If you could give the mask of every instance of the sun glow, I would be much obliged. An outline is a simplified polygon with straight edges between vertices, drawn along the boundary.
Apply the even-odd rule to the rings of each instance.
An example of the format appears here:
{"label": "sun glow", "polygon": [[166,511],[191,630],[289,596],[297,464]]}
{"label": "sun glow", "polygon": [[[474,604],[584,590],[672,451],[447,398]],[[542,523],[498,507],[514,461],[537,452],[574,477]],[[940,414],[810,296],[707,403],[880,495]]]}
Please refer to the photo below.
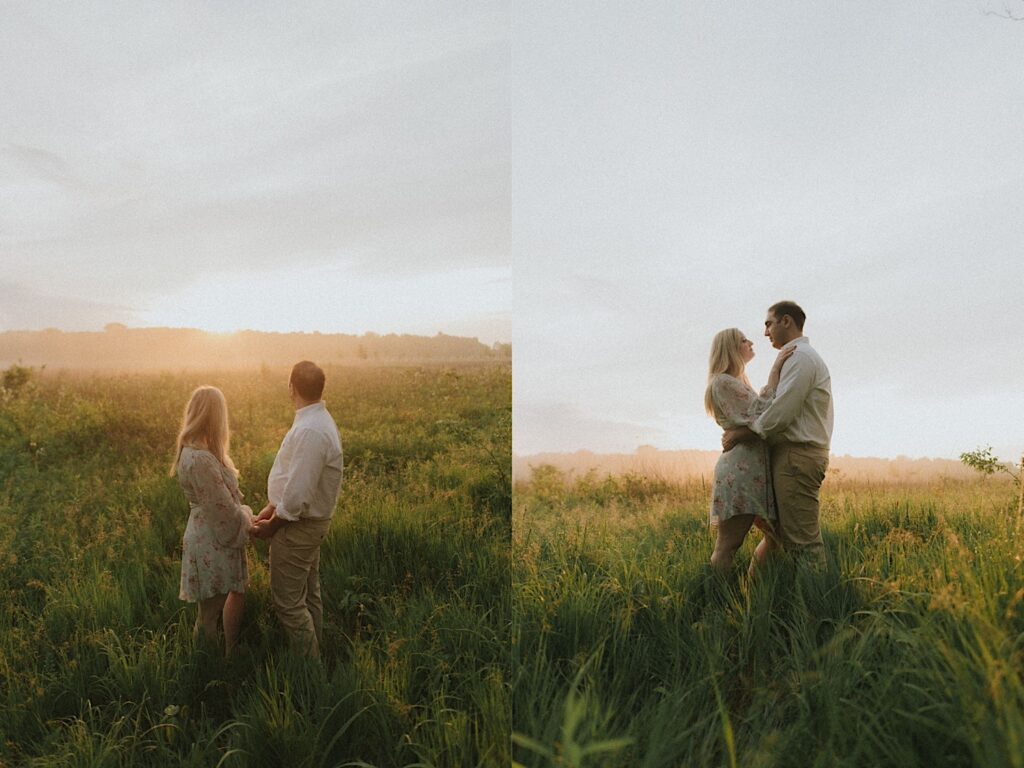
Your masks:
{"label": "sun glow", "polygon": [[511,281],[509,268],[477,268],[422,275],[367,275],[343,268],[284,270],[221,276],[192,284],[172,294],[156,298],[149,309],[139,313],[138,320],[143,325],[199,328],[223,336],[242,330],[273,332],[312,332],[360,334],[369,331],[388,333],[475,335],[486,343],[510,338]]}

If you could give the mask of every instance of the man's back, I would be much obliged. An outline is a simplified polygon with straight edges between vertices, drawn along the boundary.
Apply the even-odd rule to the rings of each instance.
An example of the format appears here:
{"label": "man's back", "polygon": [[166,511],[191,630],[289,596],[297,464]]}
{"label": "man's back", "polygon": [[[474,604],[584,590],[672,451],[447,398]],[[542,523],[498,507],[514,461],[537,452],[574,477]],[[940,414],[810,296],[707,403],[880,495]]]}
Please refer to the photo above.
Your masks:
{"label": "man's back", "polygon": [[343,457],[341,441],[336,424],[322,401],[299,409],[296,413],[293,425],[283,440],[268,479],[268,497],[277,509],[276,514],[286,520],[309,519],[329,519],[332,515],[341,488],[343,472]]}

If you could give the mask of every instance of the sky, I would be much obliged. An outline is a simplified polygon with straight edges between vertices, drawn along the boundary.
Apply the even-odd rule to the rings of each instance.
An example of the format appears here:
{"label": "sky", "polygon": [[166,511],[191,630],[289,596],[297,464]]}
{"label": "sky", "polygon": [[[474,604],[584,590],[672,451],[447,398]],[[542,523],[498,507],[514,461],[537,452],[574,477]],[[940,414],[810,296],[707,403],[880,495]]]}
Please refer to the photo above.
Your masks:
{"label": "sky", "polygon": [[475,336],[485,343],[511,340],[512,274],[510,260],[509,15],[507,2],[364,3],[360,2],[140,2],[0,3],[0,330],[99,330],[109,323],[230,330],[408,333]]}
{"label": "sky", "polygon": [[719,430],[701,409],[710,339],[721,328],[736,326],[759,342],[750,377],[762,384],[774,352],[760,335],[767,306],[781,299],[796,299],[808,313],[806,333],[831,368],[836,412],[834,454],[952,458],[986,444],[1007,460],[1024,453],[1024,271],[1020,266],[1024,189],[1024,24],[998,16],[1005,9],[1024,17],[1021,0],[744,4],[499,1],[474,3],[230,2],[44,4],[15,1],[0,3],[0,329],[98,330],[108,323],[237,330],[453,334],[514,343],[514,448],[516,452],[717,448]]}
{"label": "sky", "polygon": [[747,370],[754,385],[763,385],[775,353],[762,335],[766,308],[780,299],[796,300],[807,313],[806,335],[830,368],[835,408],[834,455],[957,458],[960,453],[990,444],[1004,460],[1020,460],[1024,447],[1024,201],[1024,24],[988,12],[1024,12],[1023,4],[870,0],[853,3],[768,3],[654,2],[642,4],[515,2],[512,15],[512,243],[516,282],[514,312],[514,452],[521,454],[555,451],[631,452],[643,444],[666,449],[719,449],[720,431],[702,409],[711,338],[722,328],[737,327],[755,341],[757,356]]}

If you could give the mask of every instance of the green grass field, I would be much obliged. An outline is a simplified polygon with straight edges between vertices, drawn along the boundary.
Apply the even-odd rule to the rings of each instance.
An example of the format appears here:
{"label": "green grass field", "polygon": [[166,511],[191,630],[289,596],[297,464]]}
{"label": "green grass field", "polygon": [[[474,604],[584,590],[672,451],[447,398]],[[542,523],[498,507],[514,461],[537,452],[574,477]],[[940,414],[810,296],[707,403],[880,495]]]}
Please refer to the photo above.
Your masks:
{"label": "green grass field", "polygon": [[176,480],[167,476],[181,414],[191,390],[200,383],[219,385],[228,399],[233,431],[232,452],[247,502],[256,510],[264,504],[266,475],[293,414],[286,387],[288,370],[119,377],[36,373],[0,404],[0,765],[65,766],[490,766],[510,762],[510,480],[511,376],[507,363],[455,367],[327,369],[326,403],[340,427],[346,458],[345,483],[320,562],[326,617],[322,666],[291,657],[269,604],[266,544],[259,542],[248,552],[251,580],[239,653],[228,663],[192,644],[195,607],[178,601],[180,542],[189,510]]}
{"label": "green grass field", "polygon": [[723,579],[707,571],[713,539],[707,525],[708,489],[698,484],[682,486],[636,477],[604,479],[589,477],[568,485],[551,467],[536,469],[530,484],[516,485],[513,519],[513,758],[525,766],[728,766],[733,767],[1024,766],[1024,568],[1024,536],[1012,485],[988,481],[935,483],[925,487],[825,484],[822,516],[830,567],[820,574],[777,561],[749,583],[741,575],[750,558],[753,536],[740,552],[736,573]]}

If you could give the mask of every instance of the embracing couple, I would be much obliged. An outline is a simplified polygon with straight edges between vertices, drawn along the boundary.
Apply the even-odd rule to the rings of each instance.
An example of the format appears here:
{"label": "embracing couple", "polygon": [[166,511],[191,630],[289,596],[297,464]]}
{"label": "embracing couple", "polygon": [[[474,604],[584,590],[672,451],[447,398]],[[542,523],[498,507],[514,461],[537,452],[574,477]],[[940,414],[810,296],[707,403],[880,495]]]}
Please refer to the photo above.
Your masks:
{"label": "embracing couple", "polygon": [[270,540],[270,588],[273,607],[295,651],[317,659],[322,638],[322,606],[319,577],[320,545],[328,531],[341,486],[343,467],[342,449],[337,427],[321,398],[325,382],[324,372],[312,362],[304,361],[293,366],[287,387],[295,412],[294,422],[282,442],[268,478],[268,505],[256,516],[242,501],[236,468],[229,455],[228,409],[223,393],[215,387],[201,386],[193,392],[186,407],[171,474],[176,474],[191,509],[182,544],[181,600],[199,603],[195,635],[201,630],[208,641],[216,643],[219,618],[223,624],[226,655],[230,656],[237,644],[248,580],[246,545],[250,536]]}
{"label": "embracing couple", "polygon": [[826,365],[803,334],[805,314],[797,304],[784,300],[767,309],[764,334],[779,352],[764,389],[755,392],[745,373],[745,366],[754,356],[753,342],[736,328],[721,331],[713,338],[704,407],[724,430],[722,441],[724,451],[715,468],[710,515],[711,524],[717,527],[717,538],[710,564],[717,569],[728,570],[751,527],[758,527],[763,534],[750,563],[750,573],[773,553],[783,550],[820,568],[826,561],[819,521],[819,491],[827,470],[833,422],[833,411],[830,376]]}

